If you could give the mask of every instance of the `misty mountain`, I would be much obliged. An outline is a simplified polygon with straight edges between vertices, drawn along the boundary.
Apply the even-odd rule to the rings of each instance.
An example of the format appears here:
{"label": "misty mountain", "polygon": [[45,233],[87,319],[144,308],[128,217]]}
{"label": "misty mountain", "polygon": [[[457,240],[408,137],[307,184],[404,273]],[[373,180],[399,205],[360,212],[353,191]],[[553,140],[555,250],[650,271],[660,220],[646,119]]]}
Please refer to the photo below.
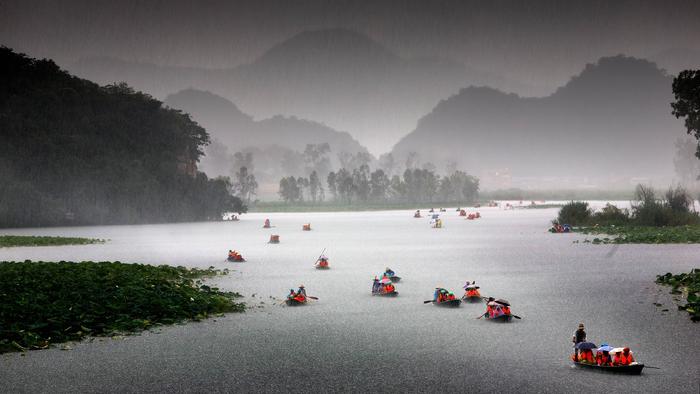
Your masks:
{"label": "misty mountain", "polygon": [[278,115],[262,120],[256,120],[244,113],[232,102],[222,97],[209,92],[192,89],[187,89],[168,96],[164,102],[167,106],[184,111],[205,128],[216,143],[206,149],[207,156],[202,160],[202,168],[211,175],[226,175],[230,170],[219,165],[212,169],[212,163],[208,161],[208,157],[225,148],[231,154],[237,151],[254,152],[256,169],[270,174],[270,179],[276,182],[282,174],[286,174],[280,166],[285,156],[295,152],[303,152],[307,144],[316,144],[329,143],[331,150],[330,154],[331,164],[338,165],[337,155],[344,151],[349,154],[368,153],[367,149],[346,132],[341,132],[313,121]]}
{"label": "misty mountain", "polygon": [[483,71],[466,68],[463,64],[443,59],[431,58],[404,58],[362,34],[342,29],[330,29],[302,32],[272,47],[252,63],[225,70],[216,70],[176,67],[165,67],[106,58],[83,59],[72,66],[72,70],[79,75],[105,83],[124,81],[161,99],[170,93],[191,87],[212,92],[228,99],[256,118],[265,118],[280,114],[316,120],[336,129],[349,131],[376,153],[385,151],[409,130],[415,127],[416,121],[433,107],[437,101],[457,92],[459,88],[471,84],[486,84],[509,91],[530,90],[528,86]]}
{"label": "misty mountain", "polygon": [[583,177],[617,183],[635,177],[668,179],[672,174],[673,141],[683,134],[682,126],[670,113],[672,79],[650,61],[621,56],[601,58],[596,64],[588,64],[584,70],[550,96],[539,98],[524,98],[485,87],[469,87],[437,105],[432,112],[421,119],[416,129],[396,144],[392,153],[399,163],[411,152],[418,152],[422,162],[431,162],[439,166],[452,160],[471,173],[484,175],[498,172],[511,173],[513,177],[578,177],[579,185]]}

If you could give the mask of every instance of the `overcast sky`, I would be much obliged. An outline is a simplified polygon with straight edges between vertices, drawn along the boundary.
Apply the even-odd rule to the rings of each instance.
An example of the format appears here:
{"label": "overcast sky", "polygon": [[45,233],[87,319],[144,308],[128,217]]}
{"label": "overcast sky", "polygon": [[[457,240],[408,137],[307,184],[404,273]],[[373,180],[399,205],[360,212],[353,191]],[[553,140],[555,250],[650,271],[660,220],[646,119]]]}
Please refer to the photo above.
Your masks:
{"label": "overcast sky", "polygon": [[103,55],[158,64],[220,68],[249,62],[275,44],[303,30],[337,27],[349,28],[366,34],[403,56],[438,56],[460,61],[469,66],[489,70],[530,84],[557,85],[579,71],[584,63],[593,61],[601,56],[622,53],[639,56],[650,56],[670,48],[700,49],[700,1],[365,1],[319,1],[305,0],[283,1],[106,1],[102,0],[68,1],[0,0],[0,43],[38,57],[50,57],[66,65],[82,57]]}

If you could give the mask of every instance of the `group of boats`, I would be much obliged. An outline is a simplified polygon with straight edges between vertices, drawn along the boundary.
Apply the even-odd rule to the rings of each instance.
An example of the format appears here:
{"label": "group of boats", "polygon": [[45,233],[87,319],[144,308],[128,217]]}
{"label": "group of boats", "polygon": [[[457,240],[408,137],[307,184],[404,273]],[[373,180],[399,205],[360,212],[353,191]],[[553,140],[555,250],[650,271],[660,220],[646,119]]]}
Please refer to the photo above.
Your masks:
{"label": "group of boats", "polygon": [[[518,316],[511,313],[509,301],[501,298],[485,297],[481,295],[479,286],[473,281],[467,281],[463,287],[464,293],[460,298],[456,297],[453,292],[441,287],[436,288],[433,299],[424,301],[424,305],[430,303],[440,307],[457,308],[464,304],[486,303],[486,311],[475,318],[498,322],[510,322],[514,319],[522,319]],[[635,362],[624,365],[612,363],[600,363],[595,359],[591,360],[587,352],[591,352],[595,348],[601,356],[629,349],[611,348],[606,344],[598,349],[591,342],[583,342],[576,345],[577,352],[572,357],[573,364],[578,367],[606,372],[639,375],[642,371],[645,365]],[[371,292],[372,296],[387,297],[397,297],[399,293],[396,288],[396,284],[402,280],[388,266],[381,275],[374,277]],[[297,290],[291,289],[289,294],[282,302],[288,306],[304,306],[311,300],[318,300],[318,297],[307,295],[305,287],[301,284]],[[316,260],[314,267],[320,270],[330,270],[330,263],[324,249]],[[243,257],[237,250],[229,250],[228,261],[235,262],[246,262]],[[431,209],[431,225],[438,228],[443,226],[438,214]],[[478,212],[469,214],[463,209],[457,208],[460,216],[464,216],[468,219],[474,219],[482,217]],[[556,232],[567,232],[571,231],[568,225],[556,225],[549,231]],[[270,243],[279,243],[279,235],[271,235]],[[302,226],[302,231],[310,231],[312,226],[308,223]],[[263,228],[271,228],[270,220],[266,218]],[[422,217],[418,209],[413,216],[417,218]],[[446,211],[441,208],[441,212]]]}

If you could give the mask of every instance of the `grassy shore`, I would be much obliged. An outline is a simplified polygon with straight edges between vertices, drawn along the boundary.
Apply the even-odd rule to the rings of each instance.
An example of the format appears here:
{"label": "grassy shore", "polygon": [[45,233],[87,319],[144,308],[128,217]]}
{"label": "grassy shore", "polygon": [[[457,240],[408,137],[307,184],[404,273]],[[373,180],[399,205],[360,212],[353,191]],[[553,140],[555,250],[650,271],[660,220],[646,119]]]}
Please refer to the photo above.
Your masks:
{"label": "grassy shore", "polygon": [[664,227],[622,225],[608,225],[606,226],[577,227],[573,230],[584,234],[597,235],[606,235],[606,236],[584,241],[596,244],[659,244],[678,243],[676,244],[700,243],[700,225],[672,226]]}
{"label": "grassy shore", "polygon": [[700,269],[697,268],[692,270],[688,273],[684,273],[676,275],[669,273],[657,276],[656,282],[660,284],[672,287],[671,294],[685,295],[687,304],[678,306],[679,310],[686,310],[690,315],[692,321],[696,322],[700,321]]}
{"label": "grassy shore", "polygon": [[206,270],[167,266],[155,266],[114,262],[6,262],[0,262],[0,352],[18,351],[47,348],[52,344],[81,339],[87,336],[107,336],[137,332],[155,326],[190,320],[199,320],[215,314],[244,311],[244,304],[233,302],[239,294],[220,291],[201,282],[200,278],[228,273],[211,268]]}
{"label": "grassy shore", "polygon": [[38,236],[0,235],[0,247],[43,246],[81,245],[100,243],[106,242],[104,240],[87,238],[67,237]]}

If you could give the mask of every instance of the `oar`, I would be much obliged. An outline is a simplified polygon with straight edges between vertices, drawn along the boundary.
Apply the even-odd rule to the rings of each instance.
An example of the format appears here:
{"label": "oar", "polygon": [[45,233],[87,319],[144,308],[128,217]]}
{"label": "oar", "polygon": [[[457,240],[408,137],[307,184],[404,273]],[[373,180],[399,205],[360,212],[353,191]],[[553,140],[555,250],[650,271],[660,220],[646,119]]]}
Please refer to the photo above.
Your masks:
{"label": "oar", "polygon": [[659,370],[662,368],[651,366],[646,365],[643,367],[653,369],[659,369]]}
{"label": "oar", "polygon": [[315,267],[322,256],[327,248],[324,248],[322,252],[319,256],[314,264]]}
{"label": "oar", "polygon": [[482,314],[478,317],[474,319],[480,319],[486,316],[486,313]]}
{"label": "oar", "polygon": [[517,319],[521,319],[521,317],[516,315],[511,314],[511,316]]}
{"label": "oar", "polygon": [[435,302],[435,300],[426,300],[428,301],[424,301],[424,304]]}
{"label": "oar", "polygon": [[316,300],[320,299],[318,297],[310,296],[305,296],[310,299]]}

